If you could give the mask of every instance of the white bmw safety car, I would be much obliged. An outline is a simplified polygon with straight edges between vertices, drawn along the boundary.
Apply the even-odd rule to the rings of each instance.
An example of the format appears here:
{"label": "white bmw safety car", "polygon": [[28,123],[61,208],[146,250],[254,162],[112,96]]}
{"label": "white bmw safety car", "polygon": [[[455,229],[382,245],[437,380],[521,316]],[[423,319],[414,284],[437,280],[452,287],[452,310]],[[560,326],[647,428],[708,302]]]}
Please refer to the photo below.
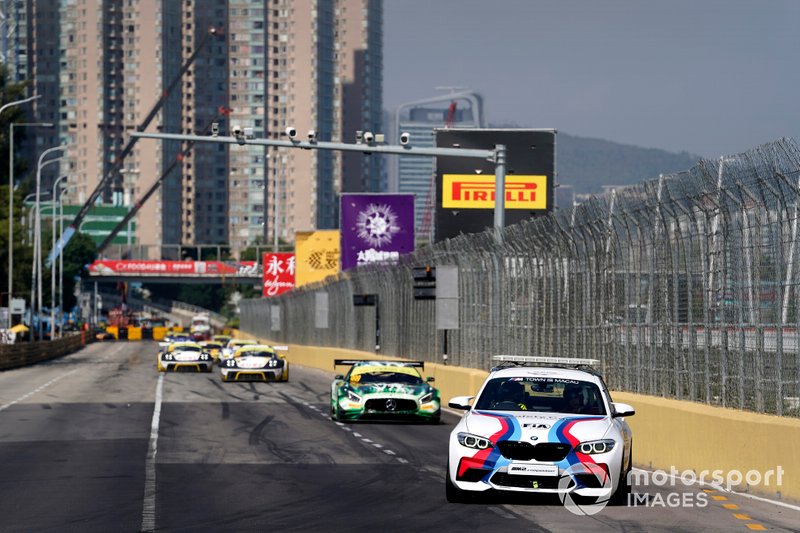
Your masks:
{"label": "white bmw safety car", "polygon": [[558,494],[565,504],[578,500],[603,503],[613,500],[622,501],[629,490],[628,474],[632,466],[632,433],[624,418],[635,414],[632,406],[613,402],[600,375],[589,367],[597,360],[545,357],[495,356],[495,360],[503,361],[500,366],[493,368],[476,397],[466,396],[451,398],[449,407],[467,411],[450,435],[446,481],[446,497],[449,502],[461,502],[476,494],[490,490]]}

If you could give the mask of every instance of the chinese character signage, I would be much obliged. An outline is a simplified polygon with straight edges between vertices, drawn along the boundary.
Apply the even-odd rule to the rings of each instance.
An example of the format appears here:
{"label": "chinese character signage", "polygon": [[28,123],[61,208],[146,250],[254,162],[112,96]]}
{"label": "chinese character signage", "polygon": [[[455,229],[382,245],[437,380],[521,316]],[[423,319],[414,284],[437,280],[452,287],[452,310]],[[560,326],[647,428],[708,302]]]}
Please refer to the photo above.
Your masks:
{"label": "chinese character signage", "polygon": [[359,266],[374,263],[397,264],[400,255],[413,252],[415,244],[414,221],[414,194],[341,194],[341,232],[342,270],[346,270]]}
{"label": "chinese character signage", "polygon": [[295,253],[263,253],[263,297],[270,297],[279,295],[292,289],[295,284]]}
{"label": "chinese character signage", "polygon": [[295,240],[296,258],[296,287],[324,280],[328,276],[335,275],[339,273],[340,239],[338,230],[321,230],[310,232],[297,232]]}

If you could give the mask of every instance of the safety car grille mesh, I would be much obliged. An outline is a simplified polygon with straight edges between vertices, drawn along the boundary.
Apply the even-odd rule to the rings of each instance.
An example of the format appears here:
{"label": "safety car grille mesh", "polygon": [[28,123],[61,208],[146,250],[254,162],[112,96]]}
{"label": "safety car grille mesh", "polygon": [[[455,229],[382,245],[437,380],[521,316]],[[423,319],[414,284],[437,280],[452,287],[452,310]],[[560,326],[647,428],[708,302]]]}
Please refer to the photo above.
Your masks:
{"label": "safety car grille mesh", "polygon": [[510,474],[503,472],[499,472],[492,475],[491,482],[498,486],[533,489],[558,489],[559,476],[534,476]]}
{"label": "safety car grille mesh", "polygon": [[516,460],[533,460],[551,462],[559,461],[564,459],[571,449],[571,445],[559,443],[541,443],[534,445],[526,442],[516,441],[499,441],[497,446],[503,456],[509,459]]}

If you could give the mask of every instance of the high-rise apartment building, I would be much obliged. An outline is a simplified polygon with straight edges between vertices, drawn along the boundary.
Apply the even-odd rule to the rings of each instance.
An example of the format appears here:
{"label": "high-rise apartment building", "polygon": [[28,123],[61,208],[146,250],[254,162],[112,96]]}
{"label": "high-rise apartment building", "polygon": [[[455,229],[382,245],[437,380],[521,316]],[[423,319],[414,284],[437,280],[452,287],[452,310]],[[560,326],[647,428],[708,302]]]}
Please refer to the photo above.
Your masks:
{"label": "high-rise apartment building", "polygon": [[[25,34],[27,55],[17,70],[19,77],[35,73],[38,80],[52,79],[59,96],[36,104],[43,109],[50,105],[58,119],[60,138],[76,143],[68,161],[76,188],[71,191],[75,204],[85,201],[104,176],[113,174],[101,197],[105,203],[132,203],[163,175],[159,190],[137,216],[137,240],[144,244],[230,244],[235,250],[276,237],[292,242],[296,231],[338,227],[338,193],[343,192],[381,190],[380,158],[328,152],[203,143],[190,147],[176,141],[140,141],[115,170],[132,131],[136,130],[158,101],[162,106],[147,131],[208,135],[214,121],[225,136],[235,124],[258,138],[281,138],[288,126],[296,127],[302,136],[313,129],[320,140],[353,141],[356,130],[381,131],[382,85],[382,0],[98,0],[34,0],[21,4],[20,17],[33,21]],[[49,38],[58,43],[56,61],[48,62],[47,52],[38,55],[32,52]],[[35,35],[48,23],[47,38]]]}
{"label": "high-rise apartment building", "polygon": [[[474,128],[485,127],[485,121],[482,97],[478,94],[468,90],[435,97],[400,105],[396,111],[392,126],[393,139],[398,139],[401,132],[410,133],[411,145],[417,147],[436,147],[434,129],[443,127],[462,128]],[[395,163],[390,167],[389,188],[394,192],[415,194],[415,217],[416,233],[419,239],[428,240],[432,233],[435,204],[435,158],[409,156],[407,157],[395,157]]]}

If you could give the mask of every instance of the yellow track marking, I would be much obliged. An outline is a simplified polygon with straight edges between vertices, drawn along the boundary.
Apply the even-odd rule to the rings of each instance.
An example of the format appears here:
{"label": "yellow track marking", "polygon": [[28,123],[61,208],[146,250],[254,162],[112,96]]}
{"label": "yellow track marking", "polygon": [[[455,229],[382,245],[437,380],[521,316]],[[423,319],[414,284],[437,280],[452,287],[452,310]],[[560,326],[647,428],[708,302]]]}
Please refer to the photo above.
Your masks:
{"label": "yellow track marking", "polygon": [[767,528],[760,524],[752,523],[754,524],[746,524],[747,527],[751,530],[759,531],[763,531],[767,530]]}
{"label": "yellow track marking", "polygon": [[741,520],[752,520],[752,519],[749,515],[742,513],[734,513],[733,516],[738,519]]}

